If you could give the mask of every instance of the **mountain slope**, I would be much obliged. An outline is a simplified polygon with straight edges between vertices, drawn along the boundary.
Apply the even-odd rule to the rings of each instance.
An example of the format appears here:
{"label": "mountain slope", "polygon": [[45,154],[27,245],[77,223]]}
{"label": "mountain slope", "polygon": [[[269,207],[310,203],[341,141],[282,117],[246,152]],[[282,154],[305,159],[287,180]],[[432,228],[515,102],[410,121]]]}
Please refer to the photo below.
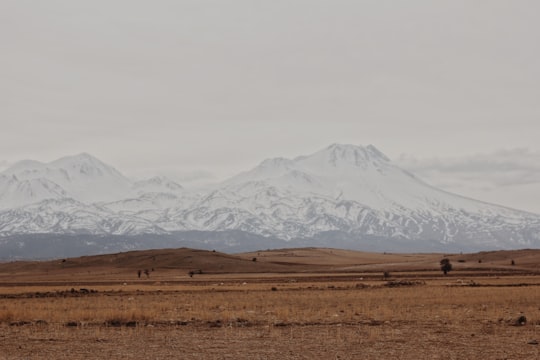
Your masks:
{"label": "mountain slope", "polygon": [[45,200],[38,203],[0,212],[0,235],[25,234],[35,233],[39,234],[50,233],[64,234],[125,235],[132,235],[144,233],[166,233],[164,231],[150,222],[140,218],[120,215],[98,206],[85,204],[71,199],[62,199],[60,200]]}
{"label": "mountain slope", "polygon": [[5,209],[14,208],[42,201],[48,199],[60,199],[68,197],[64,189],[63,189],[55,183],[45,178],[39,178],[24,180],[19,180],[16,176],[0,175],[0,209]]}

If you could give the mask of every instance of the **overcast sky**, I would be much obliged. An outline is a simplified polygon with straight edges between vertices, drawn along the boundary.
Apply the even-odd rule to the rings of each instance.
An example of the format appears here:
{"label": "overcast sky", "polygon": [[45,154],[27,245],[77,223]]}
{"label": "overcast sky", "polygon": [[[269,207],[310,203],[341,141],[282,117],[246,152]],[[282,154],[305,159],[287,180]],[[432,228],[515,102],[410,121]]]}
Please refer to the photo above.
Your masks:
{"label": "overcast sky", "polygon": [[128,175],[165,174],[226,177],[256,165],[267,157],[307,155],[332,143],[373,144],[391,158],[433,184],[468,196],[540,213],[540,20],[540,2],[536,0],[363,1],[319,0],[144,1],[0,0],[0,169],[22,158],[49,161],[65,155],[89,152]]}

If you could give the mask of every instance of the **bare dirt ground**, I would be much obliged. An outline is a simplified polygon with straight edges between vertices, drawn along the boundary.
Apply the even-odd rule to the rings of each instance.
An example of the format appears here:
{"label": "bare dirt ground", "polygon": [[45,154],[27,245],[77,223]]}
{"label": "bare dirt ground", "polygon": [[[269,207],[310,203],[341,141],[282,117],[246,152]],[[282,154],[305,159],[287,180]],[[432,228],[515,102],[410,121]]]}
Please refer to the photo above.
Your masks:
{"label": "bare dirt ground", "polygon": [[[261,252],[231,256],[218,253],[180,249],[176,250],[141,252],[40,262],[19,262],[0,264],[0,359],[171,359],[534,359],[540,359],[540,279],[538,272],[540,252],[534,250],[448,255],[455,269],[444,277],[437,266],[444,254],[373,254],[327,249],[299,249]],[[149,275],[138,276],[138,270],[149,269]]]}
{"label": "bare dirt ground", "polygon": [[529,329],[507,327],[494,329],[484,324],[451,324],[418,322],[403,324],[388,323],[376,326],[362,325],[313,325],[284,327],[260,326],[237,328],[233,327],[215,328],[191,326],[128,328],[54,328],[38,329],[27,327],[2,327],[0,359],[80,359],[97,358],[162,359],[363,359],[537,359],[539,355],[538,346],[526,343],[537,334]]}

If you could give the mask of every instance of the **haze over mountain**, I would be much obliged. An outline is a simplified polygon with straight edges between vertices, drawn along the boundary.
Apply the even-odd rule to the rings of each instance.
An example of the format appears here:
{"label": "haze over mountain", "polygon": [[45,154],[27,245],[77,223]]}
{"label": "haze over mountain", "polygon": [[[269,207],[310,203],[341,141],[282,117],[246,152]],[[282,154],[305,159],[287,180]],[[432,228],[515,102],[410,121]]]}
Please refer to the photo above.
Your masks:
{"label": "haze over mountain", "polygon": [[396,166],[380,151],[373,146],[361,146],[334,144],[313,154],[292,159],[277,158],[264,160],[257,167],[237,175],[203,192],[192,192],[171,180],[161,177],[138,181],[127,178],[114,168],[87,154],[66,157],[49,163],[28,160],[17,163],[0,174],[0,248],[6,257],[24,256],[24,251],[37,237],[49,239],[70,237],[80,254],[174,244],[188,241],[198,247],[228,250],[245,250],[278,246],[335,246],[368,250],[407,251],[509,249],[540,246],[540,215],[534,214],[473,200],[436,189]]}

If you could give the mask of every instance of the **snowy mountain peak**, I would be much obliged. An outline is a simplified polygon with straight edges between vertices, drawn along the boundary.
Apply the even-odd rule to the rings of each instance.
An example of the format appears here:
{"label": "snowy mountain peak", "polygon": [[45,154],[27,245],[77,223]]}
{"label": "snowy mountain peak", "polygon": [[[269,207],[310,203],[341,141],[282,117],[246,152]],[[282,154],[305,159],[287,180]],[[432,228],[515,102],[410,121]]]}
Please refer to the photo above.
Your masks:
{"label": "snowy mountain peak", "polygon": [[[48,163],[43,163],[31,160],[25,160],[15,164],[0,174],[11,177],[18,182],[30,181],[21,186],[9,188],[19,195],[12,194],[8,197],[15,199],[33,199],[29,194],[42,194],[37,198],[48,198],[71,197],[80,201],[94,202],[99,201],[109,201],[125,197],[131,185],[131,181],[125,177],[113,167],[86,153],[82,153],[77,155],[64,157]],[[43,186],[43,179],[47,180],[47,186]],[[2,188],[0,194],[6,199],[8,195],[2,195]],[[28,202],[23,200],[22,205]],[[5,189],[4,193],[9,190]]]}
{"label": "snowy mountain peak", "polygon": [[279,177],[284,175],[291,170],[295,168],[295,162],[292,160],[284,158],[271,158],[263,161],[256,167],[249,171],[241,173],[225,181],[224,184],[230,184],[242,182],[267,180],[265,179]]}
{"label": "snowy mountain peak", "polygon": [[182,191],[184,188],[179,184],[166,177],[162,176],[156,176],[149,179],[138,181],[133,184],[133,188],[137,191],[138,194],[149,193],[157,193],[164,192],[162,193],[170,192],[174,193]]}
{"label": "snowy mountain peak", "polygon": [[372,145],[362,146],[343,144],[333,144],[311,155],[300,156],[293,159],[279,158],[266,159],[250,171],[242,173],[226,181],[225,184],[267,180],[270,178],[282,178],[286,176],[290,176],[291,172],[301,173],[308,176],[312,174],[342,176],[343,172],[351,169],[355,171],[359,169],[375,168],[379,170],[383,168],[391,166],[390,160],[385,155]]}
{"label": "snowy mountain peak", "polygon": [[334,166],[346,165],[365,166],[369,163],[386,163],[390,161],[386,156],[372,145],[368,145],[367,147],[345,144],[333,144],[328,147],[311,156],[324,159],[326,162]]}
{"label": "snowy mountain peak", "polygon": [[114,168],[104,163],[95,157],[87,153],[81,153],[77,155],[63,157],[48,164],[53,167],[64,169],[71,175],[78,176],[100,177],[107,176],[112,176],[120,178],[124,178],[124,176]]}
{"label": "snowy mountain peak", "polygon": [[38,161],[34,160],[22,160],[17,162],[5,170],[4,169],[3,174],[10,175],[20,172],[22,170],[27,170],[31,171],[34,170],[38,170],[44,168],[46,165]]}

